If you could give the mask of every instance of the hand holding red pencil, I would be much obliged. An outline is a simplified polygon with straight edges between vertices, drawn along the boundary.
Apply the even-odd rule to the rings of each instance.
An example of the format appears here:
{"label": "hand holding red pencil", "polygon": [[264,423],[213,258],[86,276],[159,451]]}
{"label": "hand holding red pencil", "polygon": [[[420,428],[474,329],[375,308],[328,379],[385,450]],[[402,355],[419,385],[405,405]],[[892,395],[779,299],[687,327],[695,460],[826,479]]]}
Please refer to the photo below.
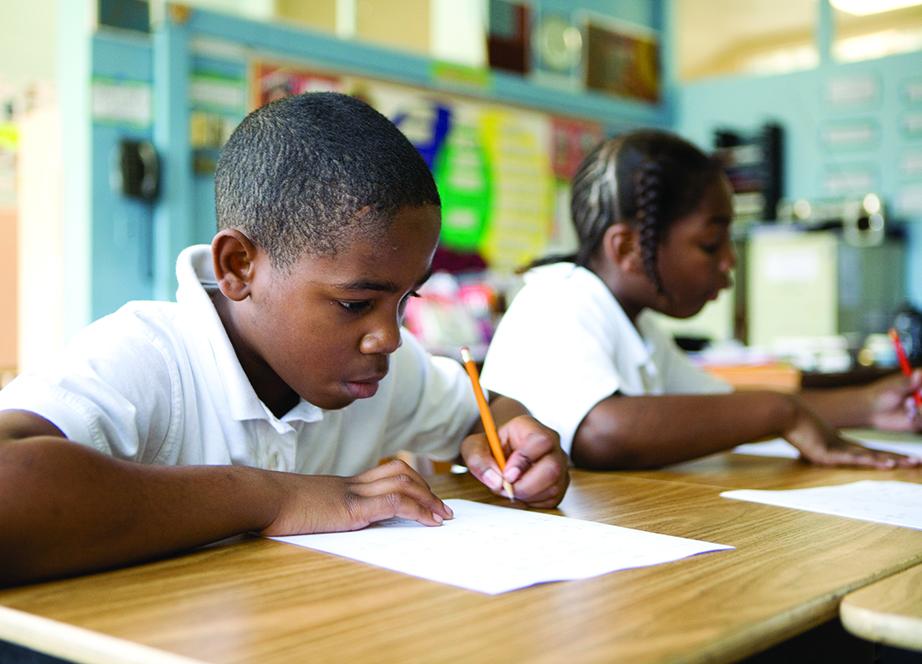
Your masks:
{"label": "hand holding red pencil", "polygon": [[922,387],[922,369],[912,369],[898,335],[891,329],[890,336],[900,363],[901,373],[894,373],[860,388],[857,393],[857,401],[853,402],[856,407],[867,412],[867,421],[858,426],[870,426],[876,429],[896,431],[922,431],[922,419],[920,405],[922,398],[920,391]]}
{"label": "hand holding red pencil", "polygon": [[[893,327],[889,331],[889,336],[893,342],[902,373],[906,377],[912,380],[913,372],[904,348],[898,333]],[[911,416],[914,421],[917,418],[922,407],[922,394],[919,385],[911,385],[912,393]],[[918,381],[913,382],[918,383]]]}

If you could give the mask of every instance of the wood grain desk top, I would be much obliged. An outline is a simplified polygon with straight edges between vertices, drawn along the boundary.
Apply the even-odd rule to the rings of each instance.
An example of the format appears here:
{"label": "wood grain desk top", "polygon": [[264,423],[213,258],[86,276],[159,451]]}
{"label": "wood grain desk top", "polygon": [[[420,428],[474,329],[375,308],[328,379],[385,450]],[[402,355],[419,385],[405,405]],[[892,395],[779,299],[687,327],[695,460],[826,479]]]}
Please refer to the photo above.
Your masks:
{"label": "wood grain desk top", "polygon": [[[659,566],[623,571],[585,580],[547,584],[491,597],[273,541],[251,538],[152,563],[89,576],[0,591],[0,638],[80,661],[169,661],[167,654],[207,662],[373,661],[388,662],[443,661],[688,661],[732,661],[753,654],[837,616],[839,600],[849,592],[922,562],[922,532],[720,498],[720,487],[639,478],[623,474],[575,472],[561,514],[736,546],[737,550],[706,554]],[[433,483],[440,495],[499,503],[467,476],[434,478]]]}
{"label": "wood grain desk top", "polygon": [[842,621],[846,628],[854,634],[867,640],[922,652],[922,566],[918,565],[847,595],[843,600],[840,607]]}

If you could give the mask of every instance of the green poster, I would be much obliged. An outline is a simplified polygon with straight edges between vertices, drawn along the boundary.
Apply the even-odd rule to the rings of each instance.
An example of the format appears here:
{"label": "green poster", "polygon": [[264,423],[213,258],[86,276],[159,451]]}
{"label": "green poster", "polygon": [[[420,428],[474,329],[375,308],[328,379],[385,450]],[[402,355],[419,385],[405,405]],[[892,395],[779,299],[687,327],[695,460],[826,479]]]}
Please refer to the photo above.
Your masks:
{"label": "green poster", "polygon": [[441,240],[444,246],[457,251],[476,252],[486,229],[491,205],[490,167],[476,127],[458,123],[453,126],[444,144],[435,157],[433,170],[442,201],[443,221]]}

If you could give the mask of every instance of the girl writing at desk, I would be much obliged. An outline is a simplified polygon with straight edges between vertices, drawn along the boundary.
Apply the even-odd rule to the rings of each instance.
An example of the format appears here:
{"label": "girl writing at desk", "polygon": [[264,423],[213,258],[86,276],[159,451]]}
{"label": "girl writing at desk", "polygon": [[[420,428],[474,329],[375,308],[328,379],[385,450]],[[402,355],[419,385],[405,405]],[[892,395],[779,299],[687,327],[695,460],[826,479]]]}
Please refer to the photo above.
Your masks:
{"label": "girl writing at desk", "polygon": [[907,414],[906,401],[922,382],[922,374],[888,377],[866,387],[794,395],[770,391],[739,391],[696,368],[650,317],[651,310],[679,318],[691,318],[730,284],[735,257],[730,234],[732,211],[730,186],[718,163],[681,138],[663,131],[639,130],[604,141],[583,162],[573,180],[571,214],[580,243],[576,254],[538,260],[525,275],[525,283],[498,327],[485,362],[483,385],[521,401],[539,418],[560,433],[562,445],[577,466],[598,469],[624,469],[653,467],[691,459],[765,437],[782,436],[797,448],[803,458],[817,464],[870,466],[880,468],[918,465],[919,460],[865,448],[840,436],[834,427],[859,426],[918,431],[922,421]]}

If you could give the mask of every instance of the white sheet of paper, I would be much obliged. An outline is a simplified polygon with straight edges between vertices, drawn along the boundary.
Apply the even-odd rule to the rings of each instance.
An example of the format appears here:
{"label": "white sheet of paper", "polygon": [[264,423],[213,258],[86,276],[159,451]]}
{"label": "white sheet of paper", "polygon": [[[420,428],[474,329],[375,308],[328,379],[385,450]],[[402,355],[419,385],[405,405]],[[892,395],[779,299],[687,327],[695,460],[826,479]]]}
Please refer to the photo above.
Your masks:
{"label": "white sheet of paper", "polygon": [[723,497],[760,503],[906,527],[922,530],[922,484],[907,482],[866,480],[841,485],[791,490],[734,490],[721,493]]}
{"label": "white sheet of paper", "polygon": [[[733,449],[733,453],[761,456],[792,458],[797,458],[799,454],[798,450],[782,438],[776,438],[764,442],[752,443],[740,445]],[[849,435],[846,431],[846,436],[869,448],[900,453],[909,456],[922,458],[922,442],[882,440],[863,436],[857,436]]]}
{"label": "white sheet of paper", "polygon": [[273,539],[342,556],[422,578],[490,594],[496,594],[544,582],[587,578],[618,570],[664,563],[700,553],[734,548],[713,543],[647,532],[600,523],[461,500],[447,500],[456,517],[437,527],[427,527],[404,519],[391,519],[354,532],[278,537]]}

